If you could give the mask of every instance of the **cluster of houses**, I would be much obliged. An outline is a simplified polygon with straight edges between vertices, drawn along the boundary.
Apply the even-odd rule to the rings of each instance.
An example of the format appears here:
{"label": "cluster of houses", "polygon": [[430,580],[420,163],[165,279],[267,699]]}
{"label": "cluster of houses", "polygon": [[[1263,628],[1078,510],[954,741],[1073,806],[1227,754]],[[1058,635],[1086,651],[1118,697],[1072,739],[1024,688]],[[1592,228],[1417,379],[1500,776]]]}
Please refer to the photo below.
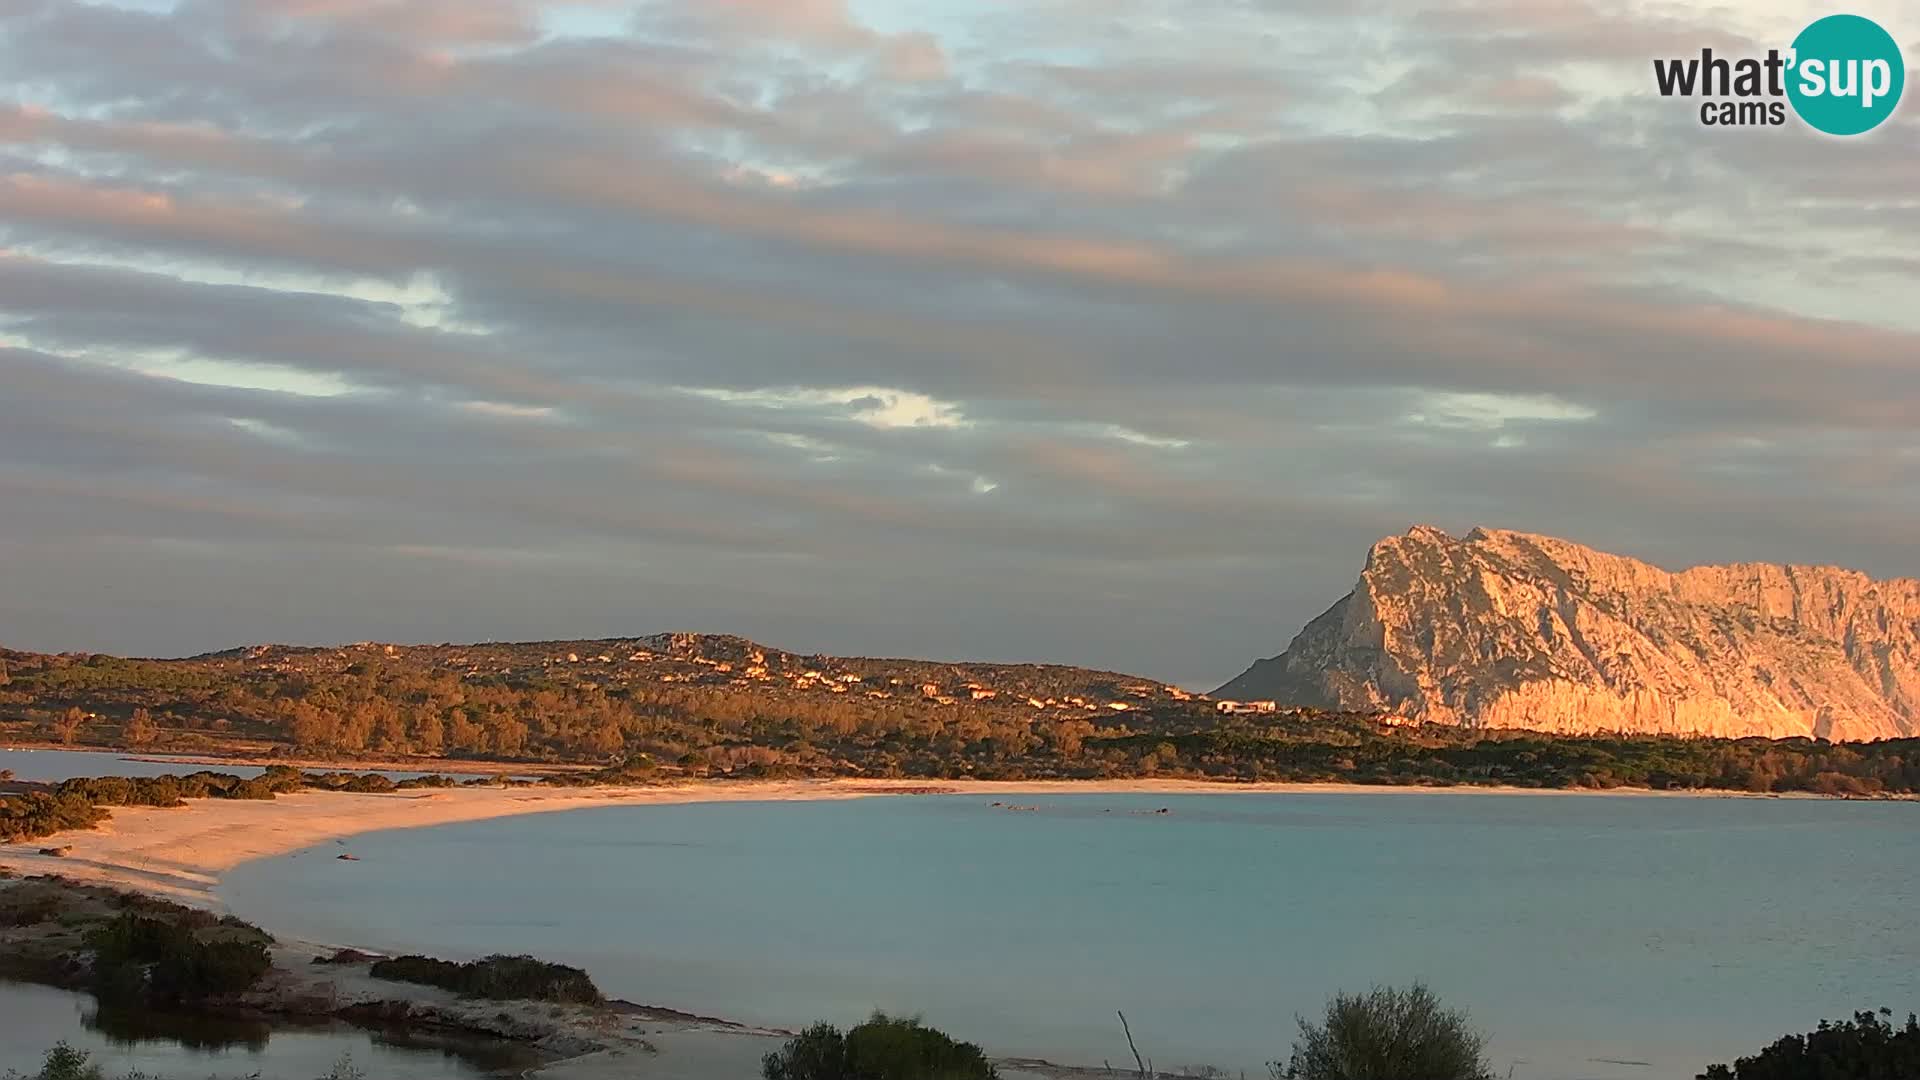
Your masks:
{"label": "cluster of houses", "polygon": [[[876,700],[909,695],[941,706],[998,700],[1010,691],[971,681],[948,690],[935,682],[917,682],[901,677],[888,678],[884,687],[872,685],[865,676],[852,672],[831,672],[813,668],[773,671],[763,650],[750,646],[730,659],[716,659],[682,647],[677,641],[650,641],[646,643],[670,650],[664,653],[636,642],[622,657],[610,652],[584,656],[576,652],[540,658],[542,669],[587,664],[618,666],[610,674],[615,681],[624,682],[637,678],[664,683],[721,684],[744,688],[753,684],[783,683],[794,690],[838,694],[857,693]],[[1210,702],[1221,715],[1270,714],[1280,711],[1276,700],[1216,700],[1168,684],[1144,683],[1120,687],[1121,700],[1094,700],[1074,695],[1055,697],[1024,696],[1013,690],[1015,702],[1035,710],[1109,711],[1116,714],[1137,711],[1157,699]],[[258,647],[247,658],[258,668],[292,672],[305,671],[304,657],[271,647]],[[470,678],[494,671],[466,655],[449,656],[449,667],[463,668]],[[397,655],[394,645],[362,643],[337,651],[338,659],[348,659],[351,651],[380,651],[389,656]],[[620,662],[635,665],[660,665],[663,669],[636,674]],[[686,664],[708,669],[705,673],[678,666]],[[512,674],[513,666],[497,668],[499,674]]]}
{"label": "cluster of houses", "polygon": [[[751,683],[784,682],[794,690],[839,694],[858,692],[868,698],[885,699],[900,695],[916,695],[919,699],[943,706],[1000,699],[1005,691],[972,681],[949,690],[934,682],[915,683],[901,676],[888,679],[885,689],[869,685],[864,676],[850,672],[833,673],[816,669],[771,673],[764,653],[753,649],[742,664],[695,655],[663,655],[641,648],[626,658],[629,662],[678,661],[704,666],[717,675],[728,675],[727,684],[743,687]],[[1018,702],[1035,710],[1105,710],[1115,713],[1133,712],[1161,696],[1174,701],[1213,700],[1172,685],[1138,684],[1121,688],[1126,696],[1135,700],[1090,700],[1081,696],[1046,697],[1024,696]],[[1272,700],[1245,701],[1225,699],[1212,701],[1216,710],[1224,715],[1277,713],[1278,703]],[[664,671],[651,676],[656,682],[711,682],[697,672]],[[601,655],[584,659],[571,652],[563,658],[549,658],[545,664],[614,663],[613,656]]]}
{"label": "cluster of houses", "polygon": [[1243,714],[1276,713],[1279,705],[1273,700],[1242,701],[1225,699],[1215,701],[1215,707],[1218,712],[1224,714]]}

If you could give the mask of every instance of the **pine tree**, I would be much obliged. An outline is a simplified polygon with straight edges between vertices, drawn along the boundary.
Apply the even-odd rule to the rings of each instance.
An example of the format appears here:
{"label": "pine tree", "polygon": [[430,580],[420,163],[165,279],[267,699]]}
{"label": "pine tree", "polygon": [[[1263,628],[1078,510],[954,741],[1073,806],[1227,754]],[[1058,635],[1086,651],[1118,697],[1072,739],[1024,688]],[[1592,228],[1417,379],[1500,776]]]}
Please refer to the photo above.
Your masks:
{"label": "pine tree", "polygon": [[136,707],[123,730],[123,739],[128,746],[137,748],[147,746],[156,740],[160,730],[153,720],[148,709],[144,707]]}

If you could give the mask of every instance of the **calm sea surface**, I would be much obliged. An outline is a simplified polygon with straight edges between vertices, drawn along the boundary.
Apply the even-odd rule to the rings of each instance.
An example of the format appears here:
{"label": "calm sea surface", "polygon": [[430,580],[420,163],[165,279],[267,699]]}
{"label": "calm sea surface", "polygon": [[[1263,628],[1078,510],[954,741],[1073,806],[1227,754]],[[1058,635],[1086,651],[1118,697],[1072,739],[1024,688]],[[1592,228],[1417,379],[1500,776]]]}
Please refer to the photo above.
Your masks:
{"label": "calm sea surface", "polygon": [[1023,796],[1036,810],[1009,811],[974,796],[609,808],[371,835],[347,843],[358,863],[300,854],[245,865],[229,877],[225,895],[240,914],[299,937],[455,955],[517,950],[587,967],[613,995],[787,1028],[820,1018],[851,1022],[874,1008],[913,1014],[998,1052],[1093,1064],[1128,1057],[1114,1011],[1125,1010],[1143,1051],[1162,1066],[1209,1064],[1258,1076],[1291,1045],[1295,1014],[1315,1012],[1331,990],[1422,978],[1490,1031],[1498,1068],[1520,1078],[1689,1078],[1702,1067],[1863,1007],[1920,1008],[1920,804],[1691,798],[1332,793],[1323,795]]}

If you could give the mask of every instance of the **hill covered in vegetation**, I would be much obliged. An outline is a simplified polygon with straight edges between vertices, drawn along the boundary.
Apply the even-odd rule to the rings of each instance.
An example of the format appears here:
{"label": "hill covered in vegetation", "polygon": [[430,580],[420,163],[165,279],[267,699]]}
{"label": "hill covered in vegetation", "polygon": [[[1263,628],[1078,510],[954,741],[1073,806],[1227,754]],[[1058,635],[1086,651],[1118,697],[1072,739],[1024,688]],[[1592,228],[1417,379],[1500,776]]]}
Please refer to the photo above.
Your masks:
{"label": "hill covered in vegetation", "polygon": [[1300,709],[1226,713],[1212,700],[1153,680],[1065,666],[934,662],[793,654],[734,636],[671,634],[621,639],[404,646],[364,643],[340,648],[259,646],[172,660],[0,651],[0,739],[294,759],[447,761],[596,766],[639,763],[663,777],[820,775],[998,779],[1168,776],[1224,780],[1595,787],[1633,786],[1864,795],[1920,791],[1920,739],[1841,744],[1822,741],[1601,735],[1566,736],[1401,723],[1381,714]]}

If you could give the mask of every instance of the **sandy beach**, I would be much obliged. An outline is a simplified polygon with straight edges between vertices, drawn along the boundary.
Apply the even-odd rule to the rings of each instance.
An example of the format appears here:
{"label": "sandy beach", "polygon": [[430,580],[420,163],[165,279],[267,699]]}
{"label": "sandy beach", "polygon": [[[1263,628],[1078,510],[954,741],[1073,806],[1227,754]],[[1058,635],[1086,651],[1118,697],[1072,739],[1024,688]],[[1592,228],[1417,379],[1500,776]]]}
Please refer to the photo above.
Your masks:
{"label": "sandy beach", "polygon": [[[202,908],[223,909],[217,889],[225,873],[244,863],[374,832],[597,807],[713,802],[826,800],[942,794],[1027,802],[1054,796],[1101,794],[1339,793],[1381,795],[1445,792],[1540,796],[1576,793],[1522,788],[1415,788],[1322,784],[1223,784],[1182,780],[1008,781],[843,780],[720,782],[629,788],[484,787],[410,790],[384,794],[305,791],[268,801],[196,800],[181,808],[115,808],[103,827],[28,844],[0,846],[0,865],[23,875],[57,874],[78,882],[133,889]],[[523,1026],[512,1036],[556,1050],[564,1058],[539,1073],[549,1080],[609,1080],[617,1076],[753,1080],[762,1057],[786,1034],[647,1010],[609,1025],[604,1017],[554,1020],[528,1008],[474,1009],[419,988],[378,981],[344,968],[314,966],[312,958],[355,943],[284,940],[276,951],[277,980],[269,993],[281,1000],[323,997],[334,1002],[401,1000],[436,1010],[449,1020],[482,1028],[497,1014]],[[1001,1071],[1006,1077],[1075,1077],[1090,1071],[1006,1060]],[[1731,793],[1674,792],[1673,797],[1729,797]],[[39,853],[48,844],[68,849],[64,857]],[[545,1035],[530,1038],[523,1025],[545,1025]],[[1643,790],[1579,794],[1653,794]],[[599,1044],[589,1053],[576,1051],[583,1043]]]}
{"label": "sandy beach", "polygon": [[[140,890],[198,906],[219,908],[216,889],[222,874],[243,863],[367,833],[595,807],[745,801],[801,801],[929,794],[969,795],[988,799],[1097,794],[1209,794],[1286,793],[1399,795],[1437,792],[1531,796],[1656,795],[1681,798],[1759,797],[1726,792],[1651,792],[1635,788],[1600,791],[1464,786],[1447,788],[1298,783],[1230,784],[1183,780],[1015,781],[835,780],[688,783],[683,785],[622,788],[483,787],[409,790],[380,795],[305,791],[268,801],[194,800],[183,808],[113,808],[111,819],[96,830],[61,834],[58,839],[0,847],[0,862],[27,874],[57,873],[76,880]],[[72,849],[65,857],[41,855],[39,848],[55,843]]]}
{"label": "sandy beach", "polygon": [[[0,865],[23,876],[57,874],[73,881],[136,890],[198,907],[224,909],[216,890],[224,873],[243,863],[373,832],[605,806],[711,802],[820,800],[961,793],[990,799],[1092,793],[1166,793],[1333,790],[1325,785],[1228,785],[1178,781],[1048,782],[950,782],[833,780],[582,789],[488,787],[415,790],[383,794],[306,791],[266,801],[195,800],[180,808],[117,808],[98,830],[66,833],[34,843],[0,846]],[[429,988],[375,980],[354,967],[314,965],[314,958],[355,943],[282,939],[275,949],[275,972],[256,996],[263,1008],[290,1001],[324,1000],[335,1006],[402,1000],[443,1020],[478,1031],[504,1025],[500,1033],[548,1050],[561,1059],[537,1072],[543,1080],[611,1080],[641,1075],[662,1080],[754,1080],[762,1057],[789,1034],[651,1009],[617,1017],[578,1015],[520,1003],[466,1003]],[[1092,1071],[1038,1062],[1002,1061],[1002,1075],[1012,1080],[1064,1080],[1093,1075]],[[39,853],[48,844],[69,849],[64,857]]]}

